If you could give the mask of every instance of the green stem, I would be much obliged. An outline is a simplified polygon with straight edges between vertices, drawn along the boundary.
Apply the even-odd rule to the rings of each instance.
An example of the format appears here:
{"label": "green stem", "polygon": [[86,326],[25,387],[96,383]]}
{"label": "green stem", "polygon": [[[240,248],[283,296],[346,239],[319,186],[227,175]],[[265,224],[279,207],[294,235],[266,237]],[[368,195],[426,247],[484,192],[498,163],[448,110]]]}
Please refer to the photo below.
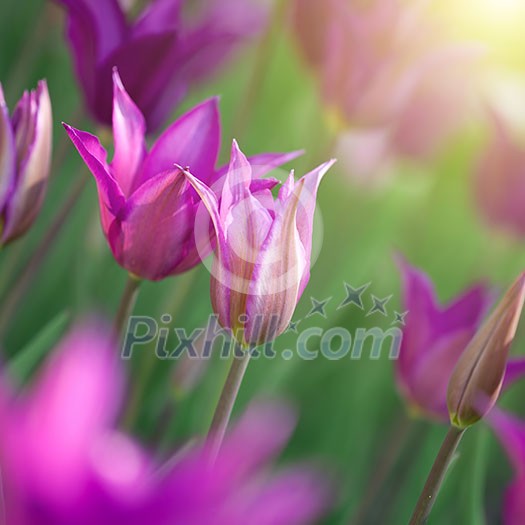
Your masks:
{"label": "green stem", "polygon": [[250,351],[245,351],[241,357],[234,356],[229,372],[224,385],[217,405],[214,414],[208,434],[207,441],[212,460],[216,457],[222,444],[235,402],[244,376],[250,359]]}
{"label": "green stem", "polygon": [[398,419],[393,430],[389,433],[391,437],[388,441],[388,447],[376,460],[376,468],[373,469],[373,474],[368,483],[364,493],[360,500],[360,504],[351,523],[354,525],[360,525],[364,522],[371,507],[377,499],[379,493],[400,457],[401,453],[408,444],[412,433],[415,429],[413,419],[408,420],[404,410]]}
{"label": "green stem", "polygon": [[128,276],[125,287],[123,291],[115,319],[114,324],[114,333],[119,339],[124,329],[124,324],[127,322],[132,312],[136,302],[141,281],[136,277],[128,273]]}
{"label": "green stem", "polygon": [[4,336],[11,323],[12,319],[16,313],[20,302],[29,287],[38,273],[48,254],[66,222],[67,218],[73,209],[83,191],[87,181],[87,177],[83,174],[72,188],[66,200],[60,209],[51,225],[30,258],[22,269],[14,285],[9,291],[2,304],[0,319],[0,337]]}
{"label": "green stem", "polygon": [[436,498],[443,483],[444,479],[459,443],[465,431],[453,426],[449,429],[432,467],[422,492],[418,500],[410,521],[408,525],[423,525],[427,522]]}

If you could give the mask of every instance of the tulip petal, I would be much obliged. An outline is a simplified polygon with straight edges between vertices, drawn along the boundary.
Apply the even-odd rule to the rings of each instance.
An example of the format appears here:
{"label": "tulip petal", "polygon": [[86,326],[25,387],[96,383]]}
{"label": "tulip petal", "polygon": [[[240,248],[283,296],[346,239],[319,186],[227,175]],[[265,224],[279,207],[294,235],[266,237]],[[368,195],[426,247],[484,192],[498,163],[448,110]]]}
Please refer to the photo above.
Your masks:
{"label": "tulip petal", "polygon": [[217,249],[216,257],[212,268],[211,289],[211,297],[213,309],[219,316],[219,321],[223,327],[230,326],[230,303],[231,287],[227,286],[231,278],[231,253],[226,238],[226,234],[221,219],[218,202],[215,193],[196,177],[186,170],[183,170],[185,177],[195,190],[201,199],[210,216],[217,240],[216,251]]}
{"label": "tulip petal", "polygon": [[0,85],[0,213],[1,213],[8,198],[15,181],[16,155],[14,137],[10,119],[1,84]]}
{"label": "tulip petal", "polygon": [[504,390],[508,388],[517,381],[521,379],[525,376],[525,357],[516,357],[518,358],[509,359],[506,369],[503,387]]}
{"label": "tulip petal", "polygon": [[480,419],[492,408],[498,397],[502,387],[509,350],[515,335],[525,297],[525,274],[522,274],[512,285],[481,328],[475,335],[461,356],[452,374],[448,388],[447,397],[447,403],[452,423],[461,428],[465,428]]}
{"label": "tulip petal", "polygon": [[112,111],[113,97],[113,85],[112,78],[114,67],[118,69],[119,75],[130,97],[146,118],[148,131],[153,131],[168,117],[171,109],[165,111],[163,115],[157,115],[156,109],[164,94],[178,101],[182,91],[178,89],[171,89],[166,94],[167,86],[178,66],[173,57],[173,51],[176,47],[177,37],[174,32],[166,32],[147,35],[127,41],[117,48],[102,62],[97,65],[97,85],[92,107],[93,114],[102,122],[110,124]]}
{"label": "tulip petal", "polygon": [[[248,157],[248,161],[252,170],[252,182],[263,177],[275,169],[295,159],[304,154],[304,150],[297,150],[292,152],[282,153],[267,153],[259,154]],[[229,163],[222,166],[217,170],[217,178],[223,177],[227,172],[229,168]]]}
{"label": "tulip petal", "polygon": [[74,57],[74,64],[79,81],[88,101],[93,104],[95,97],[97,80],[95,74],[97,64],[108,56],[123,40],[127,30],[125,18],[117,0],[54,0],[68,10],[67,31]]}
{"label": "tulip petal", "polygon": [[63,125],[76,148],[93,175],[97,184],[98,194],[100,204],[101,220],[106,235],[114,218],[119,216],[124,208],[125,202],[125,198],[117,182],[112,176],[106,161],[107,154],[97,137],[88,133],[76,129],[64,123]]}
{"label": "tulip petal", "polygon": [[133,36],[135,37],[165,32],[178,29],[181,21],[181,12],[183,5],[183,0],[157,0],[147,6],[136,22],[133,28]]}
{"label": "tulip petal", "polygon": [[265,10],[260,8],[254,3],[243,0],[211,0],[208,4],[206,12],[194,26],[182,35],[179,59],[184,66],[184,76],[194,82],[207,78],[215,71],[241,42],[256,35],[262,28],[266,19]]}
{"label": "tulip petal", "polygon": [[304,178],[296,184],[293,191],[278,211],[265,241],[260,250],[253,272],[246,303],[246,312],[248,319],[245,330],[245,339],[251,343],[260,343],[273,339],[287,327],[295,309],[297,302],[307,257],[304,250],[297,227],[297,215],[302,192],[306,182]]}
{"label": "tulip petal", "polygon": [[333,159],[318,167],[303,177],[298,183],[299,184],[304,180],[304,184],[300,194],[300,200],[297,215],[297,227],[302,245],[307,258],[299,290],[299,297],[301,296],[309,280],[310,274],[310,261],[312,245],[313,225],[314,214],[316,206],[317,191],[320,183],[323,177],[336,161]]}
{"label": "tulip petal", "polygon": [[156,142],[146,159],[144,163],[141,183],[161,172],[170,170],[175,162],[184,167],[189,167],[190,171],[202,181],[206,183],[210,181],[214,174],[214,169],[219,150],[220,138],[220,129],[218,107],[218,101],[215,97],[195,107],[180,118],[165,131]]}
{"label": "tulip petal", "polygon": [[41,207],[47,187],[51,159],[52,139],[52,115],[50,98],[45,81],[40,81],[36,90],[26,101],[31,106],[24,109],[25,114],[23,118],[28,119],[27,128],[20,133],[15,124],[15,137],[18,143],[18,137],[23,134],[20,140],[23,144],[19,146],[23,150],[19,154],[24,156],[19,160],[18,173],[14,189],[6,208],[4,230],[1,237],[4,243],[21,235],[32,225]]}
{"label": "tulip petal", "polygon": [[496,408],[488,415],[487,420],[498,436],[515,468],[519,475],[525,475],[525,424],[520,420]]}
{"label": "tulip petal", "polygon": [[193,204],[188,197],[187,183],[180,169],[174,167],[171,171],[159,174],[148,180],[137,189],[126,203],[127,211],[123,220],[119,222],[119,226],[109,240],[114,254],[120,264],[133,273],[147,279],[156,280],[164,278],[172,273],[173,268],[179,264],[185,255],[184,247],[188,239],[192,237],[194,224],[192,218]]}
{"label": "tulip petal", "polygon": [[113,131],[115,147],[114,157],[111,165],[112,171],[124,195],[129,196],[134,188],[134,183],[141,168],[142,162],[146,154],[145,133],[145,122],[142,114],[126,92],[116,69],[113,73],[114,94],[113,101]]}
{"label": "tulip petal", "polygon": [[[123,381],[109,333],[97,325],[93,324],[77,330],[66,338],[48,364],[27,397],[20,399],[21,407],[14,412],[20,417],[14,421],[16,435],[27,436],[27,440],[18,443],[14,449],[25,457],[19,464],[28,466],[28,472],[24,473],[43,492],[58,500],[80,488],[84,480],[78,478],[82,473],[93,442],[115,419],[121,398]],[[49,454],[53,450],[59,450],[60,454]],[[55,473],[50,478],[49,472]]]}
{"label": "tulip petal", "polygon": [[227,221],[227,216],[233,206],[245,199],[248,194],[252,179],[252,173],[251,166],[246,157],[239,148],[237,142],[233,140],[231,151],[230,163],[225,178],[221,193],[220,212],[223,223],[228,224],[232,221]]}

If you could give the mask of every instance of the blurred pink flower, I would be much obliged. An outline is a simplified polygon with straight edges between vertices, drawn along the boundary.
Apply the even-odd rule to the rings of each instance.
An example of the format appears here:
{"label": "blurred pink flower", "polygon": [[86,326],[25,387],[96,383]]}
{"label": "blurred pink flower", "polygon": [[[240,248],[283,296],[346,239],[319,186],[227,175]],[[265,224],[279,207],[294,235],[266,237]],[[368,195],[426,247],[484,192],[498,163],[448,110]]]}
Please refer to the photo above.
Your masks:
{"label": "blurred pink flower", "polygon": [[[447,405],[447,388],[454,369],[459,358],[478,329],[491,301],[491,295],[485,286],[477,285],[464,292],[447,305],[443,306],[438,304],[434,288],[428,276],[418,269],[410,265],[403,259],[399,257],[398,262],[403,278],[403,297],[404,309],[408,311],[404,328],[399,358],[396,362],[396,373],[398,386],[402,395],[411,408],[429,418],[445,422],[449,420]],[[507,366],[505,386],[509,386],[513,382],[525,374],[525,358],[515,358],[510,360]]]}
{"label": "blurred pink flower", "polygon": [[199,194],[211,217],[217,239],[217,247],[212,271],[211,288],[212,305],[222,326],[230,329],[241,343],[256,344],[272,340],[285,330],[291,319],[297,303],[309,280],[313,222],[318,187],[322,178],[335,161],[326,162],[295,183],[293,171],[281,187],[277,199],[274,200],[271,190],[279,182],[266,179],[256,180],[254,169],[234,140],[232,148],[230,164],[223,183],[219,201],[215,193],[204,183],[189,173],[184,174]]}
{"label": "blurred pink flower", "polygon": [[[54,0],[67,9],[67,32],[75,69],[88,108],[94,118],[102,124],[111,124],[112,87],[111,76],[113,68],[117,66],[130,94],[146,118],[148,132],[155,131],[169,116],[176,106],[184,97],[189,87],[195,83],[209,78],[225,61],[238,46],[259,31],[265,20],[265,13],[254,3],[244,0],[201,0],[195,3],[183,0],[153,0],[134,22],[130,23],[117,0]],[[191,17],[188,12],[190,7],[195,11]]]}
{"label": "blurred pink flower", "polygon": [[[345,0],[294,0],[293,22],[303,54],[318,78],[323,98],[340,131],[348,128],[353,136],[363,133],[368,138],[372,131],[383,135],[384,143],[379,149],[375,140],[371,145],[367,140],[353,141],[346,145],[357,149],[348,153],[356,168],[368,169],[371,175],[392,157],[407,157],[421,160],[435,154],[445,141],[465,120],[472,97],[472,88],[476,78],[475,69],[482,50],[477,45],[462,43],[446,42],[438,25],[430,19],[424,2],[408,3],[397,0],[374,0],[370,2],[349,2]],[[365,157],[366,164],[359,163]]]}
{"label": "blurred pink flower", "polygon": [[[145,122],[142,114],[126,92],[115,69],[114,85],[113,131],[115,150],[112,162],[108,165],[106,151],[94,135],[64,125],[72,141],[95,178],[98,190],[102,227],[114,256],[118,263],[135,276],[151,280],[157,280],[187,271],[199,263],[209,253],[198,253],[194,232],[195,216],[200,200],[194,190],[188,185],[175,164],[190,167],[195,176],[205,184],[212,185],[220,181],[224,170],[215,167],[220,145],[220,125],[217,99],[211,99],[193,108],[171,125],[157,140],[148,153],[145,140]],[[287,154],[264,154],[253,158],[259,167],[257,176],[262,176],[276,167],[297,156],[299,152]]]}
{"label": "blurred pink flower", "polygon": [[522,525],[525,521],[525,423],[510,415],[498,410],[494,410],[489,416],[488,420],[498,436],[510,459],[514,467],[516,476],[513,482],[507,490],[504,505],[504,525]]}
{"label": "blurred pink flower", "polygon": [[488,143],[477,163],[475,174],[476,191],[479,208],[490,223],[521,237],[525,235],[525,209],[523,205],[525,197],[525,146],[519,143],[501,117],[495,111],[489,111],[490,131],[491,135]]}
{"label": "blurred pink flower", "polygon": [[275,474],[269,472],[269,462],[284,446],[293,428],[293,416],[287,408],[271,404],[258,404],[249,409],[226,439],[213,467],[205,449],[198,445],[162,465],[155,464],[149,453],[115,427],[123,392],[122,370],[116,358],[109,333],[96,324],[75,329],[59,346],[32,385],[17,396],[4,377],[0,385],[0,460],[3,496],[0,500],[0,517],[6,525],[132,525],[183,523],[187,525],[297,525],[311,523],[326,508],[326,488],[311,468],[297,467]]}
{"label": "blurred pink flower", "polygon": [[40,80],[36,90],[24,93],[10,118],[2,88],[0,83],[0,244],[4,245],[24,234],[32,225],[41,208],[48,184],[52,146],[52,117],[51,104],[46,82]]}

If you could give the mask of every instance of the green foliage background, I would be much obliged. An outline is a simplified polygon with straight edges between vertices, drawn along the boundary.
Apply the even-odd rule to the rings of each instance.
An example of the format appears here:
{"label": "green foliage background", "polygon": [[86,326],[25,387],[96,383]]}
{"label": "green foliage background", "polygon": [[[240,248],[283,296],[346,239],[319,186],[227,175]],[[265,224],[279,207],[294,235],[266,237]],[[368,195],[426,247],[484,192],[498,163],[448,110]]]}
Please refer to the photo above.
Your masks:
{"label": "green foliage background", "polygon": [[[343,282],[357,286],[371,281],[370,291],[380,297],[393,294],[389,309],[399,308],[400,282],[391,254],[398,250],[433,277],[441,301],[449,300],[475,280],[485,280],[501,288],[507,285],[525,267],[525,250],[520,242],[488,228],[477,215],[472,190],[473,160],[485,137],[482,125],[474,125],[454,140],[432,165],[419,166],[402,165],[393,182],[372,190],[356,186],[342,164],[335,167],[322,184],[318,201],[324,224],[323,248],[295,317],[301,320],[310,309],[310,296],[320,299],[331,297],[326,321],[319,316],[305,320],[299,329],[318,323],[321,327],[344,326],[350,331],[375,324],[388,328],[392,318],[365,317],[358,309],[335,309],[344,296]],[[297,431],[280,461],[311,460],[325,465],[334,478],[334,509],[325,524],[358,524],[356,516],[370,492],[370,484],[391,464],[386,480],[372,498],[361,524],[406,524],[446,428],[410,419],[396,389],[392,363],[384,354],[381,359],[341,360],[259,360],[251,363],[236,408],[237,415],[253,397],[268,396],[293,401],[300,415]],[[276,17],[264,44],[253,44],[212,82],[194,91],[176,114],[208,96],[220,94],[223,130],[222,160],[226,159],[233,136],[248,154],[306,148],[306,153],[294,166],[299,176],[330,156],[332,136],[311,75],[302,62],[284,17]],[[95,185],[90,181],[20,308],[2,344],[5,361],[11,360],[13,373],[24,379],[74,320],[94,311],[112,317],[127,275],[113,260],[100,230]],[[4,296],[50,223],[72,184],[85,173],[85,167],[71,145],[67,143],[61,120],[95,132],[95,125],[79,114],[80,100],[63,35],[62,12],[53,5],[39,0],[2,0],[0,6],[0,76],[11,108],[24,89],[33,87],[39,78],[48,78],[55,119],[55,155],[67,147],[65,161],[54,173],[42,214],[29,235],[0,253],[0,283]],[[184,389],[174,380],[178,363],[155,361],[152,348],[137,353],[131,364],[132,399],[136,406],[134,430],[144,441],[169,453],[190,437],[206,432],[228,365],[215,358],[193,390]],[[504,489],[513,475],[499,446],[483,423],[468,431],[444,489],[437,502],[430,524],[499,524]],[[172,313],[176,325],[190,329],[202,326],[211,310],[208,292],[209,274],[202,266],[185,275],[144,285],[135,312],[159,317],[162,312]],[[524,416],[522,384],[504,396],[501,404]],[[291,348],[295,335],[286,334],[278,340],[278,348]],[[512,67],[522,67],[524,63],[502,50],[502,58]],[[522,353],[525,341],[522,329],[514,345],[514,353]],[[152,371],[146,383],[144,370]]]}

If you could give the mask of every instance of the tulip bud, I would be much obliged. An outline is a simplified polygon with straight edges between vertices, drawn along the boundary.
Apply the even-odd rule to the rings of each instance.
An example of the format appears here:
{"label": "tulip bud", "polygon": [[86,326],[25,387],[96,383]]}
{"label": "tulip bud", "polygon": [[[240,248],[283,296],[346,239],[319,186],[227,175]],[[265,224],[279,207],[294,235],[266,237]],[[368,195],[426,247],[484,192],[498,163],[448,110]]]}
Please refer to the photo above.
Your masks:
{"label": "tulip bud", "polygon": [[52,135],[52,119],[51,106],[46,81],[40,81],[36,90],[24,93],[10,118],[0,85],[0,212],[2,223],[0,243],[5,244],[23,235],[33,223],[41,207],[47,186],[51,157]]}
{"label": "tulip bud", "polygon": [[210,291],[212,305],[220,324],[231,332],[238,342],[244,345],[257,345],[273,340],[285,330],[291,319],[297,303],[309,279],[313,221],[317,189],[322,178],[335,161],[330,161],[323,164],[296,182],[292,173],[282,186],[275,201],[270,190],[276,182],[262,179],[257,186],[253,186],[255,169],[233,141],[231,160],[219,200],[213,190],[201,182],[188,171],[183,170],[187,179],[197,192],[211,218],[217,239]]}
{"label": "tulip bud", "polygon": [[465,428],[473,424],[483,417],[494,405],[499,395],[503,383],[509,349],[515,335],[525,296],[525,272],[515,282],[506,293],[494,311],[470,342],[457,363],[448,386],[447,402],[451,423],[458,428]]}

